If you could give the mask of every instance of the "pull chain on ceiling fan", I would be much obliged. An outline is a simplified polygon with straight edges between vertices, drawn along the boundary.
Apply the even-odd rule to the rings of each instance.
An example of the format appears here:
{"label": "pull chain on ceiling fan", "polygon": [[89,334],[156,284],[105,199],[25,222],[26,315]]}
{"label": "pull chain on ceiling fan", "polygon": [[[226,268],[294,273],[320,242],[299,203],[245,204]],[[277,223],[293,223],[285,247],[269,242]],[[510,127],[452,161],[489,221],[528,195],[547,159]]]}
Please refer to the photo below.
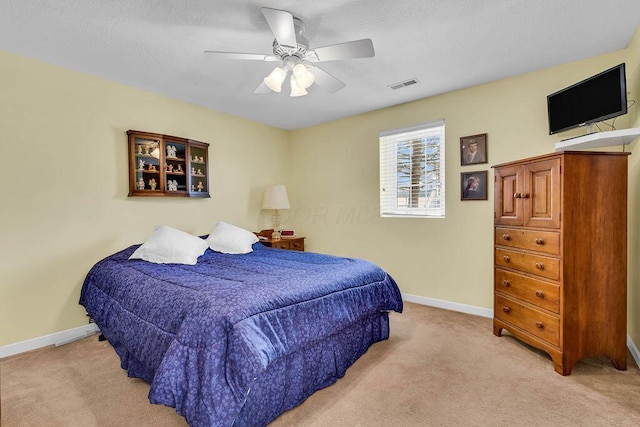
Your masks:
{"label": "pull chain on ceiling fan", "polygon": [[260,8],[275,38],[273,42],[273,55],[216,51],[204,51],[221,59],[257,60],[262,61],[282,61],[282,65],[275,68],[253,92],[258,93],[280,92],[288,74],[291,72],[290,83],[291,90],[290,97],[307,95],[307,89],[315,83],[330,93],[334,93],[344,88],[346,84],[314,64],[319,62],[348,59],[373,57],[375,54],[372,41],[368,39],[364,39],[310,49],[308,40],[304,36],[305,26],[302,21],[294,17],[290,12],[267,8]]}

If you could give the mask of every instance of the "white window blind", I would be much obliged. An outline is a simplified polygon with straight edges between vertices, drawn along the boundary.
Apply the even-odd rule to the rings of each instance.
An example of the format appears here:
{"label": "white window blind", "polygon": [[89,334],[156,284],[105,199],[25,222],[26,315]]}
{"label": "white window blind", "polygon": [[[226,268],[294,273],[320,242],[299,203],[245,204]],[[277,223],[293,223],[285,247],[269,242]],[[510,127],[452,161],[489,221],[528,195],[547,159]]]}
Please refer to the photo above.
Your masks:
{"label": "white window blind", "polygon": [[402,216],[413,217],[445,217],[445,211],[444,149],[445,141],[445,126],[443,119],[437,121],[407,128],[381,131],[379,135],[380,153],[380,213],[382,217]]}

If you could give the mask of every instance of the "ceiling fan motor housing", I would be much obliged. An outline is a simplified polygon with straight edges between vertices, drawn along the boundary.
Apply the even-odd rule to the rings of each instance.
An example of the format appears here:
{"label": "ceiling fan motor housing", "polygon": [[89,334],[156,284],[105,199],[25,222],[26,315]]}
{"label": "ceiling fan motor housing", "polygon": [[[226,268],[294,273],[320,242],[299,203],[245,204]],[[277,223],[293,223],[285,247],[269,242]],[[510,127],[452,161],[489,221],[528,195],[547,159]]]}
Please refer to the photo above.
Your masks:
{"label": "ceiling fan motor housing", "polygon": [[303,35],[306,28],[305,24],[299,19],[294,17],[293,22],[295,31],[297,46],[293,46],[281,45],[275,38],[273,42],[273,54],[284,60],[288,57],[296,57],[300,60],[314,60],[308,56],[310,56],[308,39]]}

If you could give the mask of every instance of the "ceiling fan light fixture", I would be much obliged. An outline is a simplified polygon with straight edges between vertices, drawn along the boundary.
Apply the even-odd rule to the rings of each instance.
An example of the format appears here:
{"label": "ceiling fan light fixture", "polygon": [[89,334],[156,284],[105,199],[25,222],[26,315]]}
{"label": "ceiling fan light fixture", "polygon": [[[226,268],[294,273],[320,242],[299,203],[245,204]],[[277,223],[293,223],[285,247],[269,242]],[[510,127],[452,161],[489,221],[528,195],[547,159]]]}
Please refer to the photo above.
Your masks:
{"label": "ceiling fan light fixture", "polygon": [[263,54],[221,51],[204,51],[220,59],[232,59],[262,61],[282,61],[282,65],[274,70],[263,81],[252,93],[263,94],[272,91],[281,92],[284,81],[291,70],[295,77],[297,89],[292,89],[293,96],[306,95],[306,89],[315,84],[332,94],[344,88],[345,83],[316,65],[317,62],[362,58],[371,58],[375,56],[375,51],[371,39],[354,40],[310,49],[310,44],[305,35],[305,23],[288,11],[262,7],[261,11],[275,39],[272,42],[272,54]]}
{"label": "ceiling fan light fixture", "polygon": [[281,92],[282,83],[283,83],[286,77],[287,73],[284,69],[280,67],[276,67],[268,76],[264,78],[264,82],[272,91],[277,92]]}
{"label": "ceiling fan light fixture", "polygon": [[299,86],[296,80],[296,79],[295,75],[292,75],[290,79],[291,91],[290,96],[293,97],[297,97],[307,95],[308,93],[305,89],[305,88]]}
{"label": "ceiling fan light fixture", "polygon": [[294,66],[293,71],[296,81],[297,86],[301,88],[305,89],[309,87],[313,84],[315,78],[313,73],[302,63],[299,63]]}

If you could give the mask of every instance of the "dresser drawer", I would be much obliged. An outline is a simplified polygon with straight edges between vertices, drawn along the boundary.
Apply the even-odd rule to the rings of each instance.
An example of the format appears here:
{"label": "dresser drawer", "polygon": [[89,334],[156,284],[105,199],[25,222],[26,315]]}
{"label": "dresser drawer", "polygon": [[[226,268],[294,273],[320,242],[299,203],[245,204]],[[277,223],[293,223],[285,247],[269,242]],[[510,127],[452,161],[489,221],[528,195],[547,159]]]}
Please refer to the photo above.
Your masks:
{"label": "dresser drawer", "polygon": [[495,286],[495,291],[503,293],[516,298],[524,300],[545,309],[559,314],[559,285],[532,278],[524,275],[496,268],[494,276]]}
{"label": "dresser drawer", "polygon": [[292,250],[300,251],[304,251],[304,240],[302,239],[297,239],[289,242],[289,249]]}
{"label": "dresser drawer", "polygon": [[560,252],[560,232],[555,232],[498,227],[495,230],[495,244],[497,245],[530,250],[558,256]]}
{"label": "dresser drawer", "polygon": [[266,246],[278,249],[300,251],[304,251],[304,237],[284,237],[280,240],[275,240],[261,241]]}
{"label": "dresser drawer", "polygon": [[503,321],[511,324],[555,346],[559,346],[559,318],[542,312],[500,295],[496,294],[494,312],[496,317]]}
{"label": "dresser drawer", "polygon": [[554,280],[559,280],[560,263],[559,259],[532,253],[521,252],[497,248],[495,250],[495,265],[518,270]]}
{"label": "dresser drawer", "polygon": [[281,240],[277,241],[273,241],[268,245],[273,248],[280,249],[289,250],[290,248],[290,242],[285,240]]}

